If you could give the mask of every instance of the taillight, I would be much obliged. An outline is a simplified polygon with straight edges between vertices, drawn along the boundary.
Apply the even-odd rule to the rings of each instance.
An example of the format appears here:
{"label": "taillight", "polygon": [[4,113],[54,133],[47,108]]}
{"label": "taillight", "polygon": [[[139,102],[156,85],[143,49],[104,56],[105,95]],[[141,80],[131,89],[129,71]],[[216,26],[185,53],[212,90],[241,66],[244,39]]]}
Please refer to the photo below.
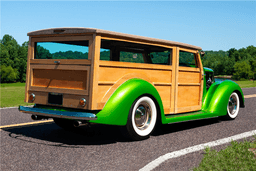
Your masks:
{"label": "taillight", "polygon": [[31,93],[29,97],[30,102],[31,101],[34,101],[35,99],[35,94]]}
{"label": "taillight", "polygon": [[85,106],[86,104],[86,99],[82,98],[83,99],[80,99],[79,103],[81,106]]}

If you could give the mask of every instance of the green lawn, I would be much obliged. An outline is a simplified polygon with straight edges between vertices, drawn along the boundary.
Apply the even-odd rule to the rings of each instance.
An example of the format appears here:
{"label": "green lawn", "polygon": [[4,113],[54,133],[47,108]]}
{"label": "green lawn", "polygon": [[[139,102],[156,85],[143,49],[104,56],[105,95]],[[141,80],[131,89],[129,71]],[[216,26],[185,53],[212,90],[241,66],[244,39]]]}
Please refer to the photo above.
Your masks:
{"label": "green lawn", "polygon": [[[214,170],[221,171],[236,171],[240,170],[249,171],[255,171],[256,169],[256,141],[247,141],[241,142],[239,143],[235,141],[233,141],[230,146],[218,152],[217,151],[210,148],[206,148],[204,156],[201,162],[198,167],[193,169],[193,171],[216,171]],[[254,151],[255,149],[255,154],[251,151]],[[256,140],[256,136],[255,139]]]}
{"label": "green lawn", "polygon": [[234,81],[242,88],[256,87],[256,79],[253,83],[253,81]]}
{"label": "green lawn", "polygon": [[24,102],[25,96],[25,83],[13,83],[11,84],[1,84],[0,93],[1,98],[0,99],[0,107],[12,107],[22,105],[34,105],[30,103],[26,103]]}

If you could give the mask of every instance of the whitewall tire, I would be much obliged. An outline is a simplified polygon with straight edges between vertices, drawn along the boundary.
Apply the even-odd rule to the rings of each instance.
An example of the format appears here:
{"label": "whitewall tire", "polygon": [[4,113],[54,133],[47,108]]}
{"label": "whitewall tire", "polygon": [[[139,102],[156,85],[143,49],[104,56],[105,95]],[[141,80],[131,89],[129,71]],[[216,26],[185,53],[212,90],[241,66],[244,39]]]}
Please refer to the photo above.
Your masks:
{"label": "whitewall tire", "polygon": [[127,123],[126,128],[129,135],[131,139],[136,140],[142,140],[148,138],[153,131],[155,127],[157,119],[157,108],[155,103],[150,97],[146,96],[142,96],[136,100],[135,101],[131,107],[129,114]]}
{"label": "whitewall tire", "polygon": [[235,92],[234,92],[230,95],[227,107],[227,116],[226,114],[227,119],[235,119],[237,117],[240,107],[240,102],[238,94]]}

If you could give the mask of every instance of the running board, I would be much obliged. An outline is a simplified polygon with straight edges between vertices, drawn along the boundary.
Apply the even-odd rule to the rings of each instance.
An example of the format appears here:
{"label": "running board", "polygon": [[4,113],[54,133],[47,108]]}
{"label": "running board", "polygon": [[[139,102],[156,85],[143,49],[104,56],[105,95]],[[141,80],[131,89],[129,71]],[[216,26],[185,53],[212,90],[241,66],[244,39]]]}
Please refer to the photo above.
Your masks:
{"label": "running board", "polygon": [[203,119],[219,117],[220,116],[219,113],[213,113],[202,111],[196,111],[198,112],[194,112],[179,114],[175,114],[169,115],[165,117],[165,121],[162,121],[163,124],[168,124],[180,122],[183,122],[195,120],[199,120]]}

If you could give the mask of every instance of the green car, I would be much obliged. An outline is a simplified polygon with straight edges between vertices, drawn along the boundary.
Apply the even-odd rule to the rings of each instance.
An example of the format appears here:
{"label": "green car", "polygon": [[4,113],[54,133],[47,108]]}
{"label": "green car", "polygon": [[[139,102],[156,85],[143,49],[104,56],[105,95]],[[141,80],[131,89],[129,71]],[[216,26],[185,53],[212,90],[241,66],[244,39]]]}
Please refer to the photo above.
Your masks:
{"label": "green car", "polygon": [[238,114],[240,107],[244,107],[244,98],[242,90],[235,82],[228,80],[221,82],[215,82],[213,70],[202,66],[201,57],[203,53],[200,47],[182,43],[115,32],[97,29],[85,28],[55,28],[28,32],[29,40],[25,102],[36,104],[32,107],[19,106],[21,112],[32,114],[32,119],[36,120],[52,118],[57,125],[65,129],[79,126],[90,123],[113,125],[119,125],[125,135],[134,140],[140,140],[148,138],[154,130],[157,124],[164,124],[223,116],[229,119],[235,119]]}

